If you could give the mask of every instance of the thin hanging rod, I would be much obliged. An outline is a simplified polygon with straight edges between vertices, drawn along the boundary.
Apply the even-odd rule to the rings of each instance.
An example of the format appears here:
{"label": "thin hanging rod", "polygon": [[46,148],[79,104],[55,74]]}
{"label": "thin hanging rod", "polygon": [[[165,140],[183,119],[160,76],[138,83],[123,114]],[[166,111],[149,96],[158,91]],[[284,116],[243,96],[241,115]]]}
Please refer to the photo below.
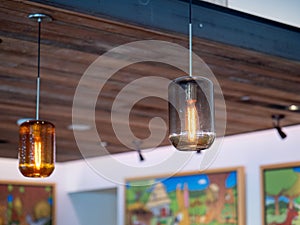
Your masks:
{"label": "thin hanging rod", "polygon": [[37,23],[38,21],[38,65],[37,78],[36,83],[37,81],[36,99],[36,120],[39,120],[39,107],[40,91],[40,41],[41,25],[41,20],[42,22],[41,18],[38,18]]}
{"label": "thin hanging rod", "polygon": [[52,21],[52,19],[49,15],[38,13],[28,14],[28,18],[37,22],[38,22],[38,53],[37,62],[38,66],[37,77],[36,84],[37,82],[36,97],[36,120],[39,120],[39,111],[40,93],[40,48],[41,24],[42,20],[47,21]]}
{"label": "thin hanging rod", "polygon": [[189,5],[189,76],[192,77],[192,0],[190,0]]}

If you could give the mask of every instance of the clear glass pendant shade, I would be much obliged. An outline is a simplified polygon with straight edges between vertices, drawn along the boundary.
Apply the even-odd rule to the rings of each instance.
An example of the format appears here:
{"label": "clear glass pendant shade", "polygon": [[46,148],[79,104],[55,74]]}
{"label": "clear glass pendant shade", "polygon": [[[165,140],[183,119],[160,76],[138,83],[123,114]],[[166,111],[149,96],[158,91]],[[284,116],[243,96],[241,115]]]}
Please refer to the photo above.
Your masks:
{"label": "clear glass pendant shade", "polygon": [[54,169],[55,157],[55,128],[53,124],[49,122],[40,120],[32,120],[24,122],[20,125],[19,132],[19,169],[22,174],[26,177],[46,177],[50,176]]}
{"label": "clear glass pendant shade", "polygon": [[214,110],[213,87],[213,83],[209,80],[203,77],[194,77],[187,76],[183,77],[180,77],[171,82],[168,89],[169,107],[169,139],[175,148],[182,151],[198,151],[206,149],[210,147],[214,141],[216,135],[214,127]]}

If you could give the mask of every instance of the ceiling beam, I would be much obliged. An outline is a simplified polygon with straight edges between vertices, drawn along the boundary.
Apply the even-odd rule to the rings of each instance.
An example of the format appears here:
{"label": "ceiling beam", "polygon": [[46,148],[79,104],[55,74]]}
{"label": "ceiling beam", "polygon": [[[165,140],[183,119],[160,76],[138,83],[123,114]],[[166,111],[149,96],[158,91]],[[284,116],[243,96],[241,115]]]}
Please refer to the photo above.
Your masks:
{"label": "ceiling beam", "polygon": [[[272,55],[294,60],[300,61],[300,29],[298,28],[255,16],[220,6],[201,1],[193,1],[192,11],[193,29],[193,35],[198,37],[257,51]],[[149,0],[100,0],[79,1],[59,0],[32,0],[32,2],[36,2],[101,17],[106,17],[127,22],[132,24],[139,25],[153,29],[163,30],[188,35],[188,1],[184,0],[161,0],[157,1]]]}

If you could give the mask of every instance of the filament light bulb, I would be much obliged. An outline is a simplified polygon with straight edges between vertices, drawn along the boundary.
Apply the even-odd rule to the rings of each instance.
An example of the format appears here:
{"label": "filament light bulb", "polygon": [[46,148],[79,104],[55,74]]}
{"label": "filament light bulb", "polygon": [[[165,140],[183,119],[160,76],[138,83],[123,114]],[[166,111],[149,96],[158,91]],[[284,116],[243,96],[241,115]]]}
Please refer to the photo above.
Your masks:
{"label": "filament light bulb", "polygon": [[188,99],[187,101],[186,116],[186,120],[185,122],[187,135],[188,141],[191,143],[195,143],[197,138],[197,132],[199,129],[199,119],[197,110],[195,105],[196,101],[197,100],[192,99]]}
{"label": "filament light bulb", "polygon": [[42,156],[41,153],[42,155],[41,147],[41,143],[40,138],[36,138],[35,142],[34,143],[34,161],[36,169],[37,170],[39,171],[41,167],[41,160]]}

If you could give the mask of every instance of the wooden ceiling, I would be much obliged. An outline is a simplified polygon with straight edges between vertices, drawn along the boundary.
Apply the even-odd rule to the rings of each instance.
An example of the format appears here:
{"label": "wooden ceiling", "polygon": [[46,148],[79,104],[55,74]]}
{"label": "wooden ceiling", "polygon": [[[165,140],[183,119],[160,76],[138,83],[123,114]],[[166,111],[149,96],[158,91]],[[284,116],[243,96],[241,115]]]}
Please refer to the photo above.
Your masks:
{"label": "wooden ceiling", "polygon": [[[37,62],[37,24],[26,18],[29,13],[46,13],[53,17],[52,23],[42,23],[41,50],[41,90],[40,117],[54,123],[56,127],[57,145],[57,161],[61,162],[83,158],[75,141],[73,131],[67,128],[72,124],[72,108],[74,93],[82,76],[89,66],[97,57],[111,49],[120,45],[139,40],[160,40],[172,42],[187,47],[187,35],[130,24],[105,17],[94,16],[26,1],[1,0],[0,15],[1,20],[0,29],[0,135],[0,157],[17,158],[18,134],[18,126],[15,122],[21,118],[33,118],[35,114],[35,97]],[[282,127],[300,123],[300,112],[287,110],[290,105],[300,105],[300,61],[292,60],[201,38],[193,38],[194,52],[202,58],[209,66],[218,80],[223,92],[226,105],[227,115],[226,135],[233,135],[273,128],[271,114],[284,114],[285,118],[281,122]],[[102,141],[107,143],[107,148],[111,154],[133,151],[134,147],[127,147],[119,141],[114,132],[111,122],[111,113],[112,105],[118,93],[127,85],[139,78],[158,75],[171,80],[182,75],[182,71],[171,66],[160,63],[150,62],[144,62],[128,66],[115,73],[105,84],[97,100],[95,113],[97,129]],[[168,124],[167,102],[156,97],[148,97],[137,102],[132,109],[130,115],[130,127],[137,139],[143,139],[149,136],[149,121],[154,117],[160,117]],[[101,143],[86,138],[81,142],[90,149],[90,156],[105,155],[97,148]],[[168,91],[159,89],[159,85],[153,88],[153,93]],[[169,145],[166,134],[160,146]],[[140,147],[144,148],[153,147],[142,143]],[[158,133],[161,127],[155,127]],[[274,139],[280,138],[274,134]],[[125,122],[120,120],[120,124]]]}

